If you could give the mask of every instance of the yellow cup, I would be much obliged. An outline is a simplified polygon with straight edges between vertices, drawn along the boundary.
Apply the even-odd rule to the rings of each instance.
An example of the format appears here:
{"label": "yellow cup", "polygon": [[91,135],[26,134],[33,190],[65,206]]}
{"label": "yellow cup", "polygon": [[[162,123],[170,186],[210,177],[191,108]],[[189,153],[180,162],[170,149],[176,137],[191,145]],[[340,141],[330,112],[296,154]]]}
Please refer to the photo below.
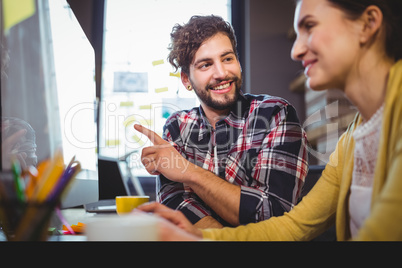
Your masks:
{"label": "yellow cup", "polygon": [[140,205],[144,203],[149,202],[149,196],[116,196],[116,210],[119,215],[129,213],[134,209]]}

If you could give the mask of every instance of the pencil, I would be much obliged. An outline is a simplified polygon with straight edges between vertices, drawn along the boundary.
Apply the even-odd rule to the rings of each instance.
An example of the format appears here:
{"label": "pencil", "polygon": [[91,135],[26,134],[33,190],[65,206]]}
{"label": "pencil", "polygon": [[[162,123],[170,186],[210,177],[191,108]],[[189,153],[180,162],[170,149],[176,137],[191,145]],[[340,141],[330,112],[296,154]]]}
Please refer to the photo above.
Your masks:
{"label": "pencil", "polygon": [[45,171],[42,178],[41,177],[39,183],[37,186],[35,192],[32,199],[38,202],[42,202],[45,201],[47,197],[62,174],[64,170],[64,163],[63,156],[61,150],[57,150],[56,153],[49,166]]}

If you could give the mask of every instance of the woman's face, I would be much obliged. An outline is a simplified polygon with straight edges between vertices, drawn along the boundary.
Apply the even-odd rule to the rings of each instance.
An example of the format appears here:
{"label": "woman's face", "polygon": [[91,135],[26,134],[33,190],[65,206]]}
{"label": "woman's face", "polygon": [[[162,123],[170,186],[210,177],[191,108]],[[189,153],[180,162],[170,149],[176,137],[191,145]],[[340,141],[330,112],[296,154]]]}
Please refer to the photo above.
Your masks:
{"label": "woman's face", "polygon": [[330,4],[327,0],[302,0],[297,3],[294,21],[294,27],[297,34],[297,38],[293,46],[291,54],[292,60],[301,61],[305,69],[305,73],[309,87],[315,90],[321,90],[335,88],[344,89],[345,85],[356,67],[361,48],[359,40],[359,31],[361,24],[357,19],[355,21],[348,19],[343,11]]}

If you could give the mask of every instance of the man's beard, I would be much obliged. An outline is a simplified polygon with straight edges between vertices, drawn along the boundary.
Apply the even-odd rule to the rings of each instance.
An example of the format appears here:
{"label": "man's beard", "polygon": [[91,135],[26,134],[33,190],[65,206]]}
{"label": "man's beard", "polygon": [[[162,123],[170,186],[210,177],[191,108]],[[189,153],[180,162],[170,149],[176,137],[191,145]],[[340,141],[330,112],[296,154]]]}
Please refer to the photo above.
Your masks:
{"label": "man's beard", "polygon": [[[231,80],[235,87],[236,92],[235,93],[233,97],[225,95],[223,101],[221,100],[217,100],[212,98],[211,95],[207,94],[210,90],[211,87],[214,87],[211,85],[207,85],[204,90],[200,90],[195,87],[194,86],[192,82],[190,81],[192,85],[197,96],[200,100],[202,102],[209,107],[216,110],[226,110],[231,108],[237,101],[240,94],[242,83],[242,78],[236,77],[232,77],[227,79],[221,80],[224,81]],[[219,84],[221,82],[219,82],[215,84]]]}

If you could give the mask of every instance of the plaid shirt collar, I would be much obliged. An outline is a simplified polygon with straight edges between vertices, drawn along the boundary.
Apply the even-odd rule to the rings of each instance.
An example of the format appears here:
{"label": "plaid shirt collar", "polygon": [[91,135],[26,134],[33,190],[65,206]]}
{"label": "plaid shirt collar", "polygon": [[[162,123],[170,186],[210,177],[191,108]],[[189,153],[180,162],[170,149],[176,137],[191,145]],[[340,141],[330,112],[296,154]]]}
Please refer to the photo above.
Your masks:
{"label": "plaid shirt collar", "polygon": [[[240,92],[237,102],[233,105],[229,115],[219,121],[217,124],[221,124],[224,123],[231,127],[239,129],[243,128],[245,120],[249,114],[250,106],[250,101],[246,98],[242,92]],[[200,126],[200,129],[198,137],[198,141],[202,140],[205,134],[211,132],[212,126],[208,120],[203,109],[201,104],[198,109],[198,113],[197,114]]]}

